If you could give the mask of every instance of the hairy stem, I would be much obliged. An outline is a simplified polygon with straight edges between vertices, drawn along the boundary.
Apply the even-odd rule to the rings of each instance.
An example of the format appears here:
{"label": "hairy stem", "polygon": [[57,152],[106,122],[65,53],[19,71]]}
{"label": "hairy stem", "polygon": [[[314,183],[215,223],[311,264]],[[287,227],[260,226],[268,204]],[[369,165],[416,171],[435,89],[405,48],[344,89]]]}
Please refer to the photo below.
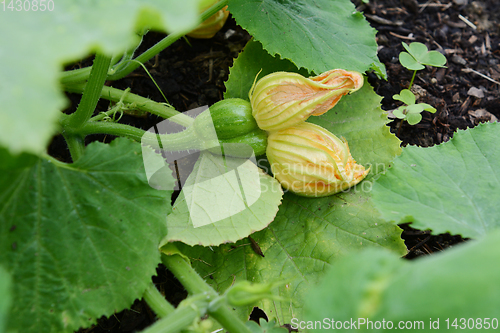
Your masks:
{"label": "hairy stem", "polygon": [[167,316],[175,311],[175,308],[166,300],[164,296],[160,294],[160,293],[156,287],[152,282],[144,293],[143,298],[151,308],[155,312],[158,317],[162,318]]}
{"label": "hairy stem", "polygon": [[[166,119],[175,116],[172,121],[183,126],[188,127],[193,123],[194,119],[177,111],[173,107],[165,105],[137,95],[118,89],[106,86],[103,86],[100,95],[101,98],[115,102],[121,101],[128,104],[133,104],[136,109],[148,112],[159,116]],[[79,93],[85,90],[86,84],[84,83],[79,83],[62,87],[65,91]]]}
{"label": "hairy stem", "polygon": [[85,146],[84,143],[84,136],[76,134],[64,133],[63,132],[63,136],[68,146],[73,163],[74,162],[76,162],[83,154]]}
{"label": "hairy stem", "polygon": [[[166,48],[183,36],[185,32],[179,33],[173,33],[164,38],[140,55],[133,60],[135,60],[141,63],[145,63]],[[126,76],[132,72],[140,66],[137,62],[127,62],[122,65],[116,69],[115,73],[111,74],[108,79],[111,80],[118,80]]]}
{"label": "hairy stem", "polygon": [[[217,292],[203,280],[200,276],[183,257],[177,254],[169,255],[162,254],[162,261],[167,268],[172,272],[190,294],[205,294],[213,300],[215,300],[218,296]],[[215,319],[228,331],[234,333],[249,333],[251,332],[241,320],[226,306],[224,305],[212,308],[208,307],[208,313]]]}
{"label": "hairy stem", "polygon": [[[141,63],[145,63],[166,48],[172,44],[187,33],[189,31],[182,31],[180,32],[172,33],[147,50],[143,53],[134,59]],[[116,73],[109,76],[108,80],[117,80],[122,78],[129,74],[140,66],[135,62],[129,62],[121,68],[117,69]],[[222,0],[212,6],[201,14],[201,21],[205,20],[227,5],[228,0]]]}
{"label": "hairy stem", "polygon": [[83,126],[91,117],[96,107],[101,94],[102,89],[104,85],[111,60],[111,58],[98,53],[95,58],[88,82],[83,90],[83,95],[76,111],[67,118],[63,124],[63,127],[68,127],[77,128]]}
{"label": "hairy stem", "polygon": [[196,135],[193,127],[190,127],[181,132],[168,134],[160,134],[160,135],[131,126],[123,124],[110,122],[89,122],[77,130],[74,134],[84,135],[97,134],[105,134],[126,137],[150,146],[156,149],[160,149],[167,151],[174,151],[195,149],[199,150],[203,149],[203,143]]}
{"label": "hairy stem", "polygon": [[189,326],[198,318],[203,315],[196,306],[189,306],[185,307],[181,307],[177,308],[174,312],[156,322],[140,333],[174,333],[179,332],[183,329]]}
{"label": "hairy stem", "polygon": [[90,77],[91,67],[83,67],[85,68],[73,69],[75,70],[64,71],[60,76],[60,80],[61,84],[65,84],[65,85],[83,82],[88,81],[86,80]]}
{"label": "hairy stem", "polygon": [[179,281],[190,294],[194,294],[207,293],[212,296],[217,296],[216,291],[210,286],[204,280],[190,265],[184,258],[177,254],[172,255],[168,255],[162,254],[162,261],[165,266],[174,274]]}
{"label": "hairy stem", "polygon": [[[88,80],[89,78],[92,67],[86,67],[72,70],[64,71],[60,75],[60,84],[67,85],[71,84],[84,82]],[[110,66],[115,65],[121,59],[123,55],[119,54],[121,55],[116,55],[111,58]]]}
{"label": "hairy stem", "polygon": [[[146,62],[179,39],[187,33],[187,31],[183,31],[181,32],[173,33],[169,35],[150,48],[142,54],[134,59],[144,64]],[[66,85],[82,82],[86,81],[89,77],[90,73],[90,68],[86,68],[78,69],[64,72],[61,74],[60,79],[61,84]],[[114,72],[106,80],[117,80],[126,76],[139,67],[137,63],[124,62],[118,64],[114,70]],[[228,0],[221,0],[201,14],[201,21],[205,20],[214,14],[228,4]],[[117,63],[123,55],[118,55],[113,57],[113,65]]]}

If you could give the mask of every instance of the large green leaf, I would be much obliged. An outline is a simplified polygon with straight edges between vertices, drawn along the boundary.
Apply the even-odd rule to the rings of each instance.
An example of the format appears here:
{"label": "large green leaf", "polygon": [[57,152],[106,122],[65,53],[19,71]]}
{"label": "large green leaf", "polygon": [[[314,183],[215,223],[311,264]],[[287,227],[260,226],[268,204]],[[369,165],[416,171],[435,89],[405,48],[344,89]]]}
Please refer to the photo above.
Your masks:
{"label": "large green leaf", "polygon": [[12,301],[11,296],[12,292],[11,291],[11,278],[9,274],[5,270],[1,265],[0,267],[0,333],[6,332],[7,322],[9,311],[10,306]]}
{"label": "large green leaf", "polygon": [[232,158],[203,152],[200,156],[179,197],[176,201],[172,212],[167,219],[168,235],[163,239],[162,244],[172,241],[181,241],[190,245],[218,245],[224,243],[237,241],[256,231],[261,230],[272,222],[281,203],[283,192],[277,180],[262,172],[250,159]]}
{"label": "large green leaf", "polygon": [[[59,110],[66,105],[64,95],[59,91],[58,74],[65,62],[76,60],[97,49],[106,54],[115,54],[123,51],[138,41],[135,31],[140,31],[145,27],[170,31],[184,31],[196,25],[198,19],[197,12],[198,0],[188,0],[184,1],[170,0],[82,1],[74,0],[56,1],[48,0],[43,3],[50,6],[43,12],[40,0],[38,10],[33,7],[29,10],[24,9],[34,5],[35,1],[14,1],[14,8],[0,11],[0,62],[0,145],[8,147],[13,152],[27,151],[37,153],[43,152],[55,129]],[[13,1],[4,1],[6,6]]]}
{"label": "large green leaf", "polygon": [[229,9],[239,25],[248,30],[250,34],[260,41],[266,50],[273,55],[277,54],[286,59],[290,60],[299,67],[303,67],[318,74],[331,69],[339,68],[364,72],[370,68],[374,68],[385,75],[384,65],[380,63],[377,57],[377,44],[375,38],[376,31],[369,25],[362,14],[356,11],[354,5],[348,0],[299,0],[295,1],[263,0],[250,1],[244,0],[229,0]]}
{"label": "large green leaf", "polygon": [[430,229],[436,234],[448,232],[466,237],[482,237],[493,229],[500,227],[500,208],[498,204],[500,197],[500,128],[498,123],[481,124],[473,129],[457,132],[450,141],[434,147],[424,148],[410,146],[404,148],[401,156],[394,161],[394,166],[373,185],[373,200],[385,219],[394,221],[398,223],[411,222],[415,228]]}
{"label": "large green leaf", "polygon": [[[307,321],[322,321],[326,317],[328,324],[333,319],[339,324],[347,321],[348,325],[335,331],[351,332],[355,329],[371,332],[388,332],[405,326],[398,327],[400,320],[402,325],[412,325],[414,329],[429,332],[447,332],[458,329],[452,325],[456,317],[459,331],[478,332],[486,328],[486,317],[491,330],[492,319],[498,328],[500,313],[500,266],[494,263],[500,262],[500,232],[496,231],[481,240],[471,242],[421,260],[411,262],[402,260],[393,254],[377,249],[349,255],[333,264],[321,283],[309,292],[306,308],[306,316],[297,318],[296,325],[303,320],[302,326],[307,328]],[[393,325],[392,329],[367,329],[367,325],[351,327],[351,318],[358,325],[358,318],[371,321],[374,327],[381,326],[384,319],[387,327]],[[323,330],[318,327],[317,331],[329,330],[328,326],[323,326]]]}
{"label": "large green leaf", "polygon": [[317,282],[331,262],[352,251],[367,248],[385,248],[404,255],[406,250],[400,238],[399,227],[381,220],[370,203],[368,193],[351,191],[337,196],[314,199],[299,197],[289,193],[284,196],[283,204],[274,221],[264,230],[256,233],[251,236],[259,245],[265,257],[259,256],[252,248],[248,240],[243,240],[233,245],[223,245],[212,250],[198,246],[190,247],[180,245],[182,252],[194,259],[193,265],[216,289],[222,292],[236,281],[246,279],[252,282],[284,281],[283,286],[275,293],[290,300],[283,302],[265,300],[241,310],[241,318],[247,317],[254,306],[258,306],[265,311],[269,318],[274,317],[282,325],[301,314],[303,303],[309,286]]}
{"label": "large green leaf", "polygon": [[170,209],[170,196],[173,191],[158,191],[148,185],[144,171],[140,145],[127,139],[117,139],[109,145],[94,143],[88,145],[83,156],[74,164],[66,165],[39,159],[30,167],[2,170],[0,178],[0,262],[12,275],[14,283],[14,298],[9,325],[21,332],[71,332],[82,326],[89,326],[101,315],[109,315],[128,306],[143,293],[160,261],[158,247],[159,242],[166,232],[165,223],[166,215]]}

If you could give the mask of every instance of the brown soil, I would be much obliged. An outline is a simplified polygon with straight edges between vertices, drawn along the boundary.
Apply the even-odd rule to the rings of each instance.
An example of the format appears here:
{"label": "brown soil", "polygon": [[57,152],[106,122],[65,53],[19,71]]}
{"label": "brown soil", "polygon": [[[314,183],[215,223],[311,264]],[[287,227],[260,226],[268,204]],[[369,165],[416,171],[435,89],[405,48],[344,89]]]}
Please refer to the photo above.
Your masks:
{"label": "brown soil", "polygon": [[[391,131],[401,139],[403,147],[408,144],[426,147],[448,141],[457,130],[476,126],[479,122],[492,121],[500,118],[500,2],[495,0],[473,1],[461,0],[418,2],[414,0],[373,0],[368,4],[357,7],[364,12],[372,26],[378,30],[379,58],[386,65],[388,76],[387,81],[377,79],[373,74],[370,78],[376,92],[383,97],[382,106],[385,110],[392,110],[400,106],[401,102],[393,100],[392,96],[408,86],[413,73],[400,65],[398,58],[399,53],[404,50],[402,43],[420,42],[426,44],[428,48],[440,51],[448,58],[447,68],[427,68],[418,72],[414,84],[414,93],[420,96],[417,101],[433,105],[438,111],[433,114],[424,111],[423,120],[413,127],[397,119],[389,124]],[[426,232],[412,229],[409,225],[401,225],[404,231],[402,236],[409,251],[406,258],[410,259],[442,250],[464,240],[460,237],[447,234],[434,236]]]}

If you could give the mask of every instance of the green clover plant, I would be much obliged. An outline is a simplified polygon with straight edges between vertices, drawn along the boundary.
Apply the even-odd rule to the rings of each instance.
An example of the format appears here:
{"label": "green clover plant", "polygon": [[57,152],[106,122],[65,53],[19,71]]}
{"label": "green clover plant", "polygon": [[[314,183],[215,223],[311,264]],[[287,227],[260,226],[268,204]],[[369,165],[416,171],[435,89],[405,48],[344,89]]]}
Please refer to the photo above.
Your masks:
{"label": "green clover plant", "polygon": [[417,71],[425,68],[424,64],[425,65],[436,67],[445,67],[444,65],[446,62],[446,57],[437,51],[428,51],[427,47],[423,44],[418,42],[414,42],[409,45],[403,42],[402,43],[407,52],[401,52],[399,56],[399,60],[403,66],[411,70]]}
{"label": "green clover plant", "polygon": [[446,57],[437,51],[429,51],[425,45],[418,42],[414,42],[409,45],[404,42],[402,44],[407,52],[402,51],[399,55],[399,62],[406,68],[413,71],[413,75],[408,88],[403,90],[398,94],[394,95],[393,99],[401,101],[406,104],[393,111],[394,116],[395,116],[402,121],[406,120],[410,125],[414,125],[420,122],[422,118],[421,113],[423,111],[428,111],[432,113],[436,112],[435,108],[425,103],[415,104],[416,100],[415,96],[411,90],[417,71],[425,68],[425,65],[436,67],[445,67]]}
{"label": "green clover plant", "polygon": [[425,103],[420,103],[416,104],[416,99],[414,94],[408,89],[403,89],[400,93],[393,96],[393,99],[401,101],[406,104],[402,106],[393,111],[394,116],[400,119],[405,120],[411,125],[419,123],[422,118],[421,113],[423,110],[428,111],[432,113],[436,113],[436,109],[430,105]]}

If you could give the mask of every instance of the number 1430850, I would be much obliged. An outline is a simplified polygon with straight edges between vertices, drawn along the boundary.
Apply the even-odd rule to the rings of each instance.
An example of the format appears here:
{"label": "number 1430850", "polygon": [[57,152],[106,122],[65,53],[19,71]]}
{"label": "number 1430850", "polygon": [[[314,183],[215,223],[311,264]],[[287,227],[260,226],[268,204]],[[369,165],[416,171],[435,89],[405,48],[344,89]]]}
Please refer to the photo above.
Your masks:
{"label": "number 1430850", "polygon": [[473,329],[477,330],[484,329],[491,329],[496,330],[499,326],[499,322],[497,318],[447,318],[445,321],[448,329],[467,329],[471,330]]}
{"label": "number 1430850", "polygon": [[55,4],[53,0],[10,0],[12,1],[5,0],[1,0],[0,4],[3,11],[39,11],[53,11],[55,7]]}

